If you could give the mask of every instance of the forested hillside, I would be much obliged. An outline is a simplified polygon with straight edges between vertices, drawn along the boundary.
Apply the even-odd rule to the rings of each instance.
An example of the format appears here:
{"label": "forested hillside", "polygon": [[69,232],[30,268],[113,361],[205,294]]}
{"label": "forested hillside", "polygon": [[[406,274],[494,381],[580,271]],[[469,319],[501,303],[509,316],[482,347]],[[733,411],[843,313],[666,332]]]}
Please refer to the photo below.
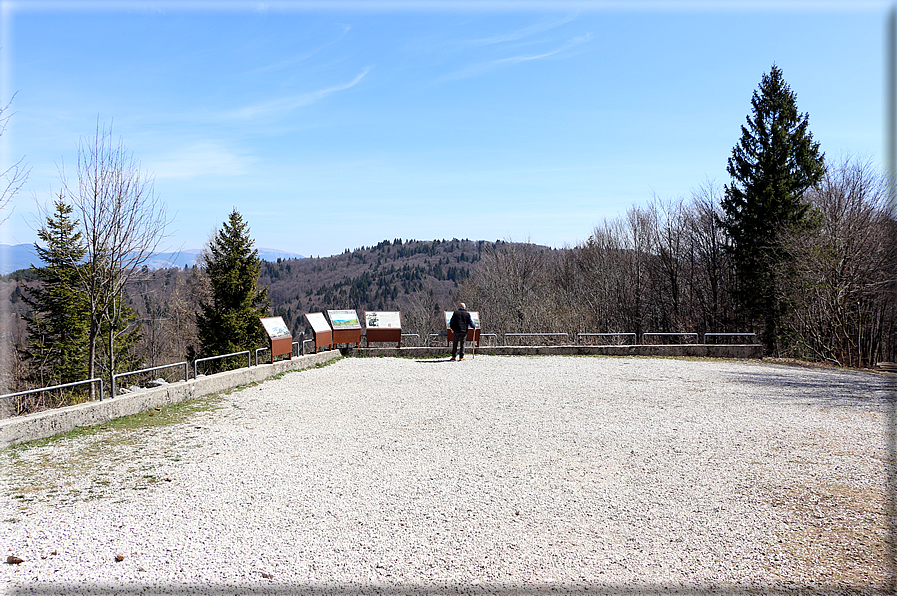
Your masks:
{"label": "forested hillside", "polygon": [[[337,309],[376,310],[400,310],[407,331],[423,334],[441,329],[441,311],[453,309],[458,285],[470,276],[470,268],[482,258],[483,251],[493,248],[496,243],[456,239],[424,241],[395,239],[325,257],[263,261],[258,285],[267,288],[271,315],[283,317],[295,337],[305,330],[304,313]],[[156,270],[144,269],[126,289],[126,303],[137,314],[133,326],[139,325],[139,340],[133,349],[143,366],[149,367],[181,361],[199,351],[196,317],[201,299],[209,292],[208,281],[202,268],[195,266]],[[22,365],[14,346],[23,346],[26,336],[24,316],[29,311],[21,296],[38,285],[32,272],[23,269],[0,279],[0,297],[6,301],[6,341],[14,370]]]}
{"label": "forested hillside", "polygon": [[[263,261],[258,286],[266,287],[272,316],[282,316],[296,338],[305,328],[304,313],[337,309],[376,310],[398,310],[402,312],[404,326],[411,332],[422,334],[440,329],[441,311],[453,309],[458,285],[469,277],[471,266],[480,261],[484,252],[496,246],[491,242],[452,239],[425,241],[396,239],[383,241],[374,246],[356,248],[335,256],[279,260],[275,262]],[[128,288],[129,304],[137,311],[142,331],[141,351],[147,366],[182,360],[191,345],[198,350],[195,316],[200,299],[208,289],[203,271],[198,267],[145,271],[139,282]]]}
{"label": "forested hillside", "polygon": [[457,239],[425,241],[396,239],[383,241],[374,246],[359,248],[336,256],[321,258],[295,259],[264,264],[259,282],[267,287],[273,315],[281,315],[295,334],[304,327],[303,313],[337,309],[376,310],[401,310],[416,333],[428,316],[452,307],[453,296],[459,283],[468,278],[471,265],[480,260],[484,249],[493,243]]}

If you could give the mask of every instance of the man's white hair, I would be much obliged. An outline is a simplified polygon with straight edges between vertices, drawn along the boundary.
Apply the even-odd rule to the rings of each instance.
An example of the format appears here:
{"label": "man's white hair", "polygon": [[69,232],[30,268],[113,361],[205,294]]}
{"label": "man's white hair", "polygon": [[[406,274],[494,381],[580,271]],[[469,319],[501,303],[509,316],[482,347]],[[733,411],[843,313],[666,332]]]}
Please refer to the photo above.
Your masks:
{"label": "man's white hair", "polygon": [[466,309],[466,304],[463,302],[460,303],[460,308],[462,309]]}

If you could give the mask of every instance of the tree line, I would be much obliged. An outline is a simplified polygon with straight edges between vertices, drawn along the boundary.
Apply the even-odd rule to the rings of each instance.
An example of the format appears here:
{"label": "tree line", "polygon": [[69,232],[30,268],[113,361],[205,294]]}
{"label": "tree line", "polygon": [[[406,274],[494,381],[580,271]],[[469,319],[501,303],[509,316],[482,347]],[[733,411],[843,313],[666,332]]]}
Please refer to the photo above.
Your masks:
{"label": "tree line", "polygon": [[[500,334],[521,332],[612,333],[679,332],[754,332],[763,337],[767,317],[763,311],[753,314],[739,304],[739,283],[731,246],[721,223],[723,189],[707,184],[685,200],[653,200],[645,205],[631,207],[624,215],[601,222],[589,238],[569,249],[557,250],[529,244],[499,243],[490,248],[459,291],[459,298],[479,312],[486,331]],[[884,181],[866,162],[847,158],[829,165],[819,185],[805,194],[813,216],[811,229],[783,234],[781,248],[783,257],[774,298],[779,301],[773,346],[766,348],[766,355],[825,362],[841,366],[872,367],[876,362],[897,360],[897,307],[894,297],[897,286],[897,229],[888,209]]]}
{"label": "tree line", "polygon": [[459,295],[480,310],[485,325],[500,333],[537,331],[590,332],[756,332],[768,355],[822,361],[838,365],[866,367],[895,359],[897,236],[884,176],[863,159],[849,156],[827,161],[809,130],[808,115],[797,112],[796,95],[785,82],[781,70],[773,65],[752,96],[752,111],[728,162],[729,183],[721,188],[709,182],[681,201],[654,199],[647,204],[630,208],[625,215],[601,222],[587,240],[569,250],[553,251],[529,245],[501,244],[488,251]]}
{"label": "tree line", "polygon": [[[407,330],[423,334],[444,331],[443,312],[462,300],[479,312],[486,332],[642,333],[647,332],[757,332],[768,354],[862,367],[895,358],[897,236],[883,175],[859,157],[825,158],[779,69],[774,65],[752,96],[751,111],[728,161],[729,182],[722,187],[708,182],[680,200],[653,198],[597,225],[588,238],[572,247],[553,249],[526,242],[412,241],[397,239],[325,259],[262,263],[243,217],[235,209],[208,241],[197,268],[150,273],[145,264],[163,239],[168,222],[165,206],[154,193],[152,179],[105,127],[81,142],[75,181],[64,178],[53,206],[43,213],[36,249],[44,265],[26,273],[12,297],[26,305],[23,334],[16,338],[8,390],[65,383],[174,362],[249,350],[267,345],[258,317],[282,315],[295,334],[304,330],[303,312],[332,309],[401,310]],[[57,406],[90,397],[86,390],[19,400],[18,412]],[[312,275],[323,282],[300,293],[289,280]]]}
{"label": "tree line", "polygon": [[[61,171],[61,186],[51,207],[42,212],[35,248],[43,266],[31,268],[34,282],[19,294],[27,309],[23,316],[24,333],[14,345],[6,390],[15,392],[30,388],[60,385],[102,377],[106,387],[113,387],[112,375],[137,369],[146,358],[137,351],[146,330],[152,335],[156,329],[154,315],[162,315],[146,297],[148,318],[139,321],[132,292],[150,273],[145,263],[157,252],[169,222],[165,204],[155,195],[153,178],[113,134],[98,122],[95,134],[80,141],[75,179],[68,179]],[[192,359],[225,353],[249,342],[259,344],[263,339],[258,317],[268,315],[266,289],[256,287],[262,265],[241,215],[234,210],[221,230],[211,237],[202,258],[202,273],[192,285],[192,316],[183,316],[184,325],[194,325],[198,348],[185,344],[183,354]],[[95,398],[96,384],[72,390],[25,395],[11,400],[13,413],[23,413]]]}

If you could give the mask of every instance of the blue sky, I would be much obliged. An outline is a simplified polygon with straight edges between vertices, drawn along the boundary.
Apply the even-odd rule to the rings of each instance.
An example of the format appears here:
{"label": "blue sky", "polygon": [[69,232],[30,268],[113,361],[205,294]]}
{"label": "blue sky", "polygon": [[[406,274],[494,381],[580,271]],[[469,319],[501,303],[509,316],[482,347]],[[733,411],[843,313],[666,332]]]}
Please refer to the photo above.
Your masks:
{"label": "blue sky", "polygon": [[826,156],[855,155],[883,164],[883,66],[886,2],[391,2],[72,2],[2,2],[0,101],[16,93],[13,120],[1,141],[4,164],[24,156],[33,171],[0,235],[3,244],[35,242],[36,203],[46,203],[60,187],[58,168],[74,178],[79,138],[89,136],[99,123],[113,126],[113,132],[155,178],[155,189],[173,217],[166,248],[200,248],[235,206],[249,223],[256,246],[323,256],[392,238],[514,239],[560,247],[586,240],[594,226],[656,196],[669,200],[684,197],[706,182],[727,183],[726,163],[750,108],[751,95],[773,63],[780,67]]}

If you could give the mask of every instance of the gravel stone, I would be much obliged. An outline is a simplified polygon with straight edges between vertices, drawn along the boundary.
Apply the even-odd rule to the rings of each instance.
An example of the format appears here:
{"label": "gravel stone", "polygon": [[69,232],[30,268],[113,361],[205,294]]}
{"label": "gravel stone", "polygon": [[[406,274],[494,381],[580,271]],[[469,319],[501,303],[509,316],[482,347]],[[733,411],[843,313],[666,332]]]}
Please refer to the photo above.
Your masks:
{"label": "gravel stone", "polygon": [[894,564],[887,551],[886,483],[887,437],[893,406],[890,375],[744,361],[590,357],[501,357],[479,354],[460,363],[445,359],[347,358],[328,366],[295,373],[216,398],[216,408],[192,414],[184,423],[116,431],[106,430],[71,438],[9,448],[0,452],[3,546],[22,563],[2,566],[3,586],[8,594],[262,594],[403,594],[883,593]]}

